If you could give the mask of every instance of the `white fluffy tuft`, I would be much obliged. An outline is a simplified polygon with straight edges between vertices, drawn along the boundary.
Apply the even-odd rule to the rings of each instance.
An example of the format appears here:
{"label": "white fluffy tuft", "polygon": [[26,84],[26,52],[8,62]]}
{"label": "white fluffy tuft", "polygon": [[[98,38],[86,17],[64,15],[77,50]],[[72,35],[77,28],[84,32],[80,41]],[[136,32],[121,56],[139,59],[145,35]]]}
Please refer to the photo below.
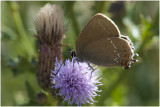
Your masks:
{"label": "white fluffy tuft", "polygon": [[52,5],[48,3],[48,5],[47,3],[44,7],[43,6],[40,10],[37,15],[37,19],[36,26],[38,34],[38,37],[39,35],[41,39],[41,37],[44,38],[46,38],[41,36],[48,36],[49,41],[49,43],[51,39],[52,41],[53,36],[63,35],[64,31],[63,24],[63,12],[59,6],[54,4],[55,5]]}

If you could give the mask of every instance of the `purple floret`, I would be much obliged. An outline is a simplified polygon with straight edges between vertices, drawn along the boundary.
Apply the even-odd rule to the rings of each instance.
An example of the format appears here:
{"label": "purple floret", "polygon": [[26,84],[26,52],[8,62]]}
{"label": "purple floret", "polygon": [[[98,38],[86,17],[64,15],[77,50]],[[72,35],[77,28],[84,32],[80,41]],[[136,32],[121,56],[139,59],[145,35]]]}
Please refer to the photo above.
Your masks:
{"label": "purple floret", "polygon": [[[59,91],[57,95],[59,95],[63,98],[63,102],[64,102],[68,100],[69,105],[74,103],[78,105],[84,104],[86,102],[92,104],[94,104],[91,102],[96,102],[92,99],[96,96],[100,96],[95,92],[99,92],[102,90],[98,90],[98,86],[102,85],[100,81],[101,79],[98,74],[99,69],[94,70],[93,73],[92,70],[89,68],[87,63],[83,63],[75,61],[74,64],[74,69],[73,66],[73,58],[72,61],[68,60],[65,61],[65,64],[62,64],[62,62],[58,62],[56,59],[55,70],[52,71],[51,77],[52,86],[51,88],[59,89]],[[57,72],[58,70],[58,74]],[[92,74],[91,73],[92,71]]]}

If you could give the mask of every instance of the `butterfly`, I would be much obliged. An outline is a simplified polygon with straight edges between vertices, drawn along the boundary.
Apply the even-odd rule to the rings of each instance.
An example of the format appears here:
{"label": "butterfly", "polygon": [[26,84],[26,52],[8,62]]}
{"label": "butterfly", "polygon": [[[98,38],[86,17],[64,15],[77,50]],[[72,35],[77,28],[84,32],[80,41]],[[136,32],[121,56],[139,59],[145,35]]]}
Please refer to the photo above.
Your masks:
{"label": "butterfly", "polygon": [[71,56],[76,58],[78,61],[83,62],[92,63],[96,65],[106,67],[121,66],[125,68],[126,69],[130,67],[131,63],[137,62],[138,61],[132,58],[136,55],[138,56],[138,54],[135,54],[134,51],[134,47],[131,41],[128,36],[125,36],[121,35],[119,30],[117,26],[111,19],[104,15],[100,13],[99,13],[97,14],[96,14],[91,18],[83,29],[80,33],[76,41],[75,46],[75,50],[71,52]]}

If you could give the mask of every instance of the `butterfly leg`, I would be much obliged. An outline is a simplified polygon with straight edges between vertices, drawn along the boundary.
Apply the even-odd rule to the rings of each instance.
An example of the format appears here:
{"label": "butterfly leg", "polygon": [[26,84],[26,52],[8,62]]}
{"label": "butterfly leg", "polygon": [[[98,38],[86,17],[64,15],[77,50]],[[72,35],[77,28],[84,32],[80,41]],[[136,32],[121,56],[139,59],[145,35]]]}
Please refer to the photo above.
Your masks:
{"label": "butterfly leg", "polygon": [[[64,63],[64,60],[63,62],[60,66],[60,67],[56,73],[55,75],[57,75],[61,67]],[[54,59],[58,56],[59,56],[61,55],[57,55],[53,57],[50,57]]]}
{"label": "butterfly leg", "polygon": [[74,70],[74,65],[75,61],[78,61],[75,59],[73,59],[73,72]]}
{"label": "butterfly leg", "polygon": [[74,58],[73,61],[73,72],[74,70],[74,62],[75,64],[76,60],[79,65],[79,60],[76,58]]}
{"label": "butterfly leg", "polygon": [[92,66],[91,67],[90,63],[87,63],[89,67],[93,70],[94,70]]}
{"label": "butterfly leg", "polygon": [[55,75],[57,75],[61,68],[64,63],[65,65],[64,61],[63,61],[56,73]]}
{"label": "butterfly leg", "polygon": [[93,67],[89,64],[91,63],[87,63],[88,65],[91,69],[92,70],[91,73],[90,80],[92,76],[93,71],[97,68],[93,69]]}

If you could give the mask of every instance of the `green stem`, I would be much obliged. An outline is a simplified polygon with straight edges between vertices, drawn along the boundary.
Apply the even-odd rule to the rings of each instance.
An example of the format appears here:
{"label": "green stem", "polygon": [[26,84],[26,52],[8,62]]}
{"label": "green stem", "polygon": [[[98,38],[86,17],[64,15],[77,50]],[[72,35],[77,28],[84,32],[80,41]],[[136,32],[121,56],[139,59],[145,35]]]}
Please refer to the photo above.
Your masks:
{"label": "green stem", "polygon": [[25,38],[26,37],[26,33],[23,26],[19,12],[19,8],[17,3],[15,2],[11,2],[10,5],[12,12],[13,18],[15,22],[15,24],[20,35],[21,36],[22,34]]}
{"label": "green stem", "polygon": [[70,12],[71,12],[71,17],[73,25],[73,26],[75,30],[76,35],[78,36],[80,32],[79,25],[76,19],[75,14],[73,10],[73,7]]}
{"label": "green stem", "polygon": [[[96,8],[96,13],[104,13],[105,9],[106,4],[105,6],[106,2],[107,1],[98,1],[100,2],[96,1],[97,9]],[[98,2],[98,3],[97,4],[97,2]]]}
{"label": "green stem", "polygon": [[[22,45],[26,51],[27,54],[29,54],[28,57],[34,55],[34,51],[31,41],[30,43],[28,36],[27,38],[27,34],[24,28],[21,18],[19,11],[19,8],[17,3],[15,2],[9,2],[10,5],[9,5],[11,8],[12,13],[15,24],[16,27],[19,34],[20,42],[21,40]],[[29,49],[29,53],[28,51]]]}
{"label": "green stem", "polygon": [[69,14],[69,16],[72,22],[74,31],[75,31],[76,36],[78,36],[80,32],[80,30],[78,22],[76,18],[76,16],[74,10],[74,3],[76,2],[71,2],[73,1],[69,2],[66,2],[67,8],[68,11],[67,11]]}

